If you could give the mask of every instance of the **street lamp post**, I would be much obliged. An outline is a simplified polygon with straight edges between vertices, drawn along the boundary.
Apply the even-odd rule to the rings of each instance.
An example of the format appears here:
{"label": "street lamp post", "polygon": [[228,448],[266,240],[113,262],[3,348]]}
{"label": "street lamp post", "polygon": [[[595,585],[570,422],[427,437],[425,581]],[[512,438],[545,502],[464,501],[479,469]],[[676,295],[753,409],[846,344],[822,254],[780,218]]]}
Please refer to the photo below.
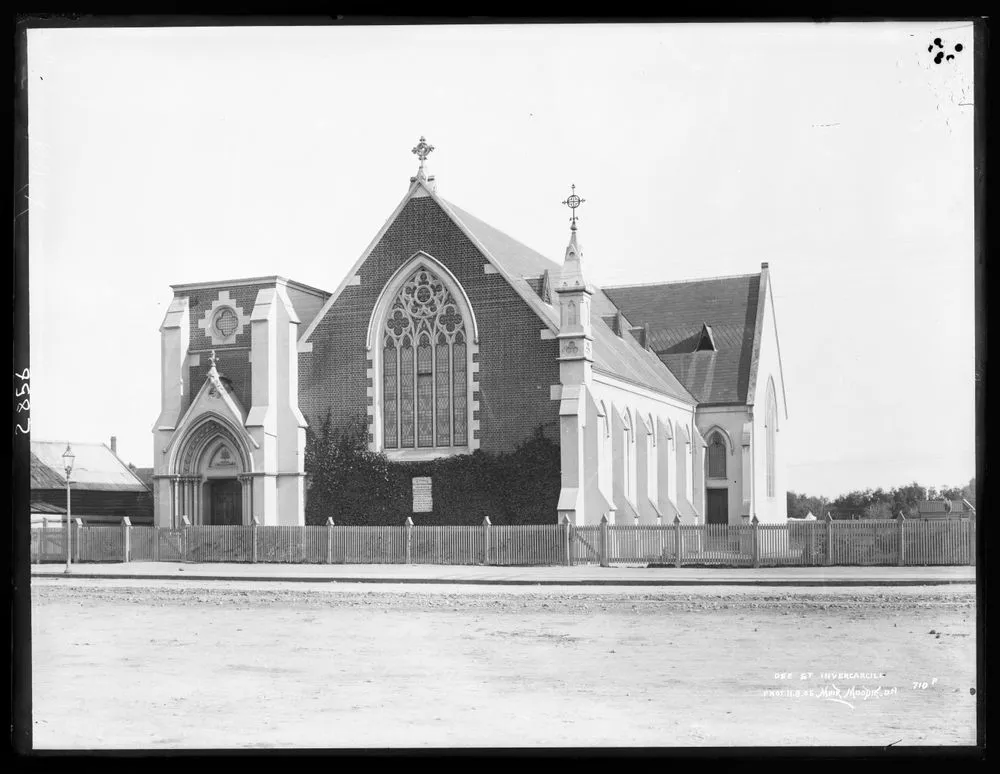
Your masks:
{"label": "street lamp post", "polygon": [[65,573],[70,573],[71,569],[72,556],[71,551],[71,508],[70,479],[75,457],[68,443],[66,450],[62,456],[64,464],[66,485],[66,561]]}

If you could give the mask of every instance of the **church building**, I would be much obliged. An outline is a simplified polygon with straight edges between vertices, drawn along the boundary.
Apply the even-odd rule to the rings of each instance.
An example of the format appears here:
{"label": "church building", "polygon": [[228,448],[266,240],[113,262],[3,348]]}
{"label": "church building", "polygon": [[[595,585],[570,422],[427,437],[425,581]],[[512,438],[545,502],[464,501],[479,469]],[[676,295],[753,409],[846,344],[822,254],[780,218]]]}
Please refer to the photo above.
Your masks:
{"label": "church building", "polygon": [[768,263],[754,274],[601,288],[589,281],[590,266],[613,256],[584,257],[575,210],[583,201],[574,191],[565,202],[573,214],[563,260],[556,263],[439,196],[425,161],[433,148],[422,138],[413,150],[421,164],[400,204],[332,293],[277,276],[172,285],[173,296],[161,330],[161,410],[153,429],[155,524],[164,527],[197,524],[304,525],[306,428],[329,417],[333,425],[367,424],[369,448],[401,464],[482,452],[509,453],[541,427],[560,445],[559,502],[550,520],[595,525],[605,515],[615,524],[741,524],[754,517],[767,524],[786,520],[785,456],[780,439],[787,412]]}

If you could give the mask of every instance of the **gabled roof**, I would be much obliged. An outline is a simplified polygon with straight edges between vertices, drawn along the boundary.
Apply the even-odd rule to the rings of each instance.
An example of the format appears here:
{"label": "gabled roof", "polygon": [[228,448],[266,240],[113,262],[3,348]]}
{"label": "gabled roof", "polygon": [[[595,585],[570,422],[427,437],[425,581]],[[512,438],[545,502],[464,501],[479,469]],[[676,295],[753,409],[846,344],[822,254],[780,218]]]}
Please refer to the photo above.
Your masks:
{"label": "gabled roof", "polygon": [[[677,282],[604,288],[605,293],[633,325],[649,325],[649,346],[695,398],[702,404],[747,403],[757,325],[761,274],[744,275]],[[709,325],[716,350],[697,350],[705,327]]]}
{"label": "gabled roof", "polygon": [[[647,350],[627,331],[629,324],[627,319],[621,320],[623,336],[618,335],[598,318],[598,309],[615,308],[603,295],[601,289],[595,287],[592,304],[593,368],[687,402],[693,402],[693,397],[669,370],[663,367],[653,352]],[[562,266],[449,202],[435,197],[446,206],[461,223],[489,252],[488,257],[504,271],[506,275],[524,284],[524,289],[538,300],[538,295],[530,281],[547,272],[552,276],[558,277]],[[559,318],[555,304],[542,303],[531,305],[538,311],[539,305],[557,329]]]}
{"label": "gabled roof", "polygon": [[[356,274],[410,199],[417,197],[430,197],[472,241],[491,265],[498,271],[552,332],[557,334],[559,327],[559,316],[556,297],[548,304],[539,295],[539,278],[548,273],[551,278],[558,277],[563,266],[493,227],[470,213],[437,195],[434,188],[416,178],[398,206],[300,337],[299,346],[307,345],[312,334],[352,277]],[[625,336],[618,336],[597,318],[599,308],[609,308],[616,312],[614,305],[603,296],[599,288],[594,288],[593,314],[594,358],[593,365],[595,369],[690,403],[695,399],[650,350],[645,349],[628,331],[629,321],[624,319]]]}
{"label": "gabled roof", "polygon": [[[80,490],[146,492],[148,488],[106,445],[98,443],[69,442],[76,459],[70,476],[73,489]],[[35,490],[65,488],[64,467],[62,457],[67,445],[67,441],[31,441],[31,488]]]}

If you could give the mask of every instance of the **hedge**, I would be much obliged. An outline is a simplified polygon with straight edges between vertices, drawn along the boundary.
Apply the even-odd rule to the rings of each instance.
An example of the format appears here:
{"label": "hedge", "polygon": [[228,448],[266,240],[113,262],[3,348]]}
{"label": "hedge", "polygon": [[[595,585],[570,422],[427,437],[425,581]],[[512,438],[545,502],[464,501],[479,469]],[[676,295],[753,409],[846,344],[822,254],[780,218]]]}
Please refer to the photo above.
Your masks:
{"label": "hedge", "polygon": [[[409,515],[416,525],[479,525],[487,515],[494,524],[557,524],[557,505],[560,486],[560,446],[545,436],[541,427],[512,452],[495,454],[479,451],[422,462],[396,462],[367,448],[367,430],[357,419],[348,428],[333,428],[328,414],[318,430],[307,429],[305,468],[307,475],[306,524],[323,525],[330,516],[339,525],[401,525]],[[431,477],[433,511],[413,514],[413,477]]]}

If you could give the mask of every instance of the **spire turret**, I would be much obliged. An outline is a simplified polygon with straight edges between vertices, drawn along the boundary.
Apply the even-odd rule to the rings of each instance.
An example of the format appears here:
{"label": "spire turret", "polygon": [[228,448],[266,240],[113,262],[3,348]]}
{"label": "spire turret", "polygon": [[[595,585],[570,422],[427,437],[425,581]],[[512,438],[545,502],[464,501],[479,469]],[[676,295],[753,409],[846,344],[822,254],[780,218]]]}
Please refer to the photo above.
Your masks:
{"label": "spire turret", "polygon": [[553,289],[558,295],[560,311],[560,360],[580,360],[589,362],[592,358],[591,319],[590,301],[593,291],[587,284],[583,274],[581,261],[583,252],[577,238],[577,219],[576,210],[584,201],[575,192],[575,185],[571,185],[571,195],[562,203],[571,209],[570,228],[570,238],[567,246],[563,265]]}

